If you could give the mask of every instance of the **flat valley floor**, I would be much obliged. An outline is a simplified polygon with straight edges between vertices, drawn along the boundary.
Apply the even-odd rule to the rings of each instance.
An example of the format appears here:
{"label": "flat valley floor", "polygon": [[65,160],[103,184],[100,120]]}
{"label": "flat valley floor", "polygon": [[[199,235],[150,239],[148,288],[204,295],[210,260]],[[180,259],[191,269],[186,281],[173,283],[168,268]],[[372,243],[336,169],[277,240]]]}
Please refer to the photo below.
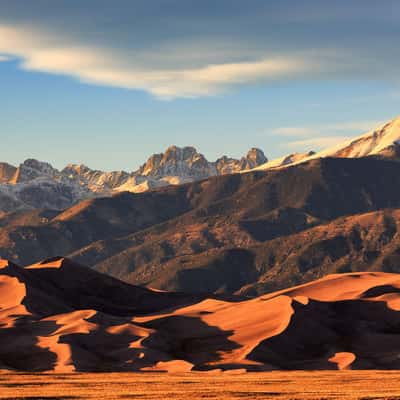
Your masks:
{"label": "flat valley floor", "polygon": [[168,400],[211,399],[327,399],[361,399],[365,400],[380,399],[400,400],[400,371],[357,371],[291,372],[245,373],[231,371],[230,373],[214,372],[207,373],[197,372],[181,374],[151,373],[114,373],[34,374],[0,373],[0,399],[30,400],[91,399],[155,399]]}

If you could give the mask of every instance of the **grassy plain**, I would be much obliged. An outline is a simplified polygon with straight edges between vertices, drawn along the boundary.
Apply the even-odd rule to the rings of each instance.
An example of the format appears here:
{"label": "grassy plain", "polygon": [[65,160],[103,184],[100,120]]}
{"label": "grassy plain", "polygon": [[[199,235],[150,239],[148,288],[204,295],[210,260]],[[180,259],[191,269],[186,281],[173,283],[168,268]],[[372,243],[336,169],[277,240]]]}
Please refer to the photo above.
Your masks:
{"label": "grassy plain", "polygon": [[36,374],[4,373],[0,374],[0,399],[28,400],[95,399],[148,399],[175,400],[206,399],[275,399],[279,400],[298,399],[336,399],[391,400],[400,399],[400,371],[366,371],[292,372],[242,373],[236,371],[228,373],[216,372],[209,373],[195,372],[183,374],[149,373],[108,373]]}

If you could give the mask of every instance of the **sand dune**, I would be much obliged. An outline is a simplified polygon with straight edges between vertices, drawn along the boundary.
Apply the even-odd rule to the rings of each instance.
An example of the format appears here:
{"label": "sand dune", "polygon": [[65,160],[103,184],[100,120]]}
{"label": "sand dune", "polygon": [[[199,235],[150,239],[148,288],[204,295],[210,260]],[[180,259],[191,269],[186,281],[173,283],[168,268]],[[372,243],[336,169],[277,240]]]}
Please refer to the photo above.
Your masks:
{"label": "sand dune", "polygon": [[357,273],[334,275],[306,284],[248,300],[237,298],[227,299],[160,292],[129,285],[61,258],[55,258],[23,269],[6,261],[0,261],[0,368],[6,370],[67,372],[82,371],[155,371],[186,372],[192,370],[258,371],[282,369],[400,369],[400,275],[383,273]]}

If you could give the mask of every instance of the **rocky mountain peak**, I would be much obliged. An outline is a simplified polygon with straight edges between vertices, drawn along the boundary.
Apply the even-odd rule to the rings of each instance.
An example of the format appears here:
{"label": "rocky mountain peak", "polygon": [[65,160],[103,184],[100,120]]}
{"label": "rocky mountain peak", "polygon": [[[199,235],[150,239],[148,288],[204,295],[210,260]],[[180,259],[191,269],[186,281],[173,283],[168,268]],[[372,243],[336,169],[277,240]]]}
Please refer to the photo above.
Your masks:
{"label": "rocky mountain peak", "polygon": [[34,159],[26,159],[17,169],[14,175],[12,183],[18,183],[29,182],[36,179],[41,178],[46,178],[55,179],[59,175],[59,171],[52,167],[51,164]]}
{"label": "rocky mountain peak", "polygon": [[107,191],[119,186],[125,183],[130,176],[131,175],[124,171],[118,171],[106,172],[98,170],[93,170],[85,165],[83,164],[69,164],[62,170],[62,174],[70,179],[78,180],[81,183],[79,184],[88,186],[91,190],[96,192]]}
{"label": "rocky mountain peak", "polygon": [[245,158],[242,159],[243,165],[243,169],[252,169],[267,162],[268,160],[264,153],[261,149],[252,147],[248,152]]}
{"label": "rocky mountain peak", "polygon": [[155,178],[170,176],[178,176],[182,178],[194,178],[199,179],[216,174],[215,167],[201,154],[193,147],[189,146],[183,148],[173,145],[168,147],[164,153],[155,154],[151,156],[143,166],[139,169],[138,174]]}
{"label": "rocky mountain peak", "polygon": [[164,153],[160,164],[164,164],[170,162],[174,163],[181,162],[187,163],[189,165],[198,159],[202,159],[206,160],[204,156],[198,152],[194,147],[188,146],[181,148],[172,144]]}
{"label": "rocky mountain peak", "polygon": [[75,176],[84,174],[89,172],[92,171],[90,168],[83,164],[68,164],[62,171],[63,174],[69,176],[73,177]]}

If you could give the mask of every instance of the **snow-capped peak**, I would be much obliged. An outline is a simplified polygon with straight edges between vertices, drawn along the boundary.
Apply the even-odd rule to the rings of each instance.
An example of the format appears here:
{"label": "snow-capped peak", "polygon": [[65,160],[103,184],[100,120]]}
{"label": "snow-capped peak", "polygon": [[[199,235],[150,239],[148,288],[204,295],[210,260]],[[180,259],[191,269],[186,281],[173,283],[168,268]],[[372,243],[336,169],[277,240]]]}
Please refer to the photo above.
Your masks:
{"label": "snow-capped peak", "polygon": [[400,140],[400,117],[399,117],[375,129],[350,140],[344,142],[338,145],[315,154],[315,158],[320,157],[331,157],[354,158],[364,157],[374,155],[378,155],[392,147],[397,145]]}
{"label": "snow-capped peak", "polygon": [[253,170],[265,170],[273,168],[278,168],[301,163],[314,159],[327,157],[346,158],[357,158],[377,155],[391,157],[400,155],[400,116],[387,123],[373,130],[329,148],[315,153],[303,154],[294,154],[290,161],[287,156],[266,163]]}

